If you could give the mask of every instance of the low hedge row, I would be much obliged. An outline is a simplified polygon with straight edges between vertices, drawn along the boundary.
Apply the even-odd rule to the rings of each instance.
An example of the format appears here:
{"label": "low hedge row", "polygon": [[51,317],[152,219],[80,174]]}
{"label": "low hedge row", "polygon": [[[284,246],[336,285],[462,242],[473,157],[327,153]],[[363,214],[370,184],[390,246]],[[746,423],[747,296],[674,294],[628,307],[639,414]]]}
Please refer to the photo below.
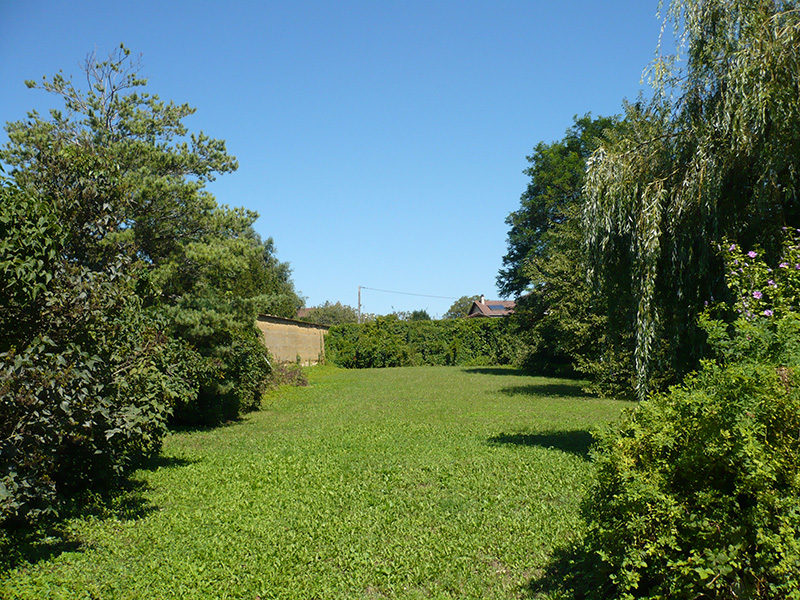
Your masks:
{"label": "low hedge row", "polygon": [[507,319],[459,319],[435,321],[401,321],[392,317],[382,317],[365,324],[348,324],[332,327],[326,338],[326,360],[344,368],[371,368],[428,365],[501,365],[514,363],[519,353],[521,345],[514,334],[512,324]]}

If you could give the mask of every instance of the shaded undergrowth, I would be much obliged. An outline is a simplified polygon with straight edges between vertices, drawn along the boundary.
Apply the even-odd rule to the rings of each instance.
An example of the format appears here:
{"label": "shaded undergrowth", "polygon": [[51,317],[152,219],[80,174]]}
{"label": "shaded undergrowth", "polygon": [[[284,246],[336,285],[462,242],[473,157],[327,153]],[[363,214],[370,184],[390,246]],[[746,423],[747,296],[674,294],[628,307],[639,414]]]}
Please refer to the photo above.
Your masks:
{"label": "shaded undergrowth", "polygon": [[604,597],[597,587],[607,585],[596,576],[601,570],[600,560],[597,555],[587,550],[585,545],[578,541],[567,545],[558,547],[553,550],[550,561],[537,575],[529,581],[524,591],[527,597],[533,600],[547,599],[560,600],[584,600],[590,597]]}

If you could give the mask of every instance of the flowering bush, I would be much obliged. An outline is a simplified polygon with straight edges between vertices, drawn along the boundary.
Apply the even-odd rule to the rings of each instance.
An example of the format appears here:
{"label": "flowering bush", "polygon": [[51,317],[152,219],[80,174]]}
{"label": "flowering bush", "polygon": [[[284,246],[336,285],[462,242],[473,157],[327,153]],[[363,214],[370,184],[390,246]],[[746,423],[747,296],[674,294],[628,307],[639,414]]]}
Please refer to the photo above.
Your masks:
{"label": "flowering bush", "polygon": [[800,229],[796,230],[784,228],[784,240],[782,256],[775,266],[769,267],[764,260],[763,253],[758,249],[746,251],[735,244],[726,244],[720,247],[726,259],[727,272],[726,277],[729,287],[737,299],[735,306],[738,313],[750,320],[757,316],[776,317],[798,312],[800,301]]}
{"label": "flowering bush", "polygon": [[602,598],[717,598],[800,599],[800,309],[800,245],[795,231],[787,231],[782,257],[770,267],[758,249],[744,251],[732,243],[723,246],[736,318],[731,324],[706,314],[700,319],[715,355],[703,361],[700,371],[663,394],[655,394],[624,416],[620,423],[599,434],[595,456],[599,475],[587,498],[586,511],[589,522],[587,545],[599,561],[598,579],[590,596]]}

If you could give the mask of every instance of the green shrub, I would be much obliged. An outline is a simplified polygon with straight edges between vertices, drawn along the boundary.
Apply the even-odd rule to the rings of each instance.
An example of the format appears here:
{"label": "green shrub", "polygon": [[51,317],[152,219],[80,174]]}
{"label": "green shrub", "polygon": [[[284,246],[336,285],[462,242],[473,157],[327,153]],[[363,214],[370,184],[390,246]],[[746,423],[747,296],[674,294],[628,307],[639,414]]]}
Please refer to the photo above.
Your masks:
{"label": "green shrub", "polygon": [[588,547],[601,562],[592,596],[603,598],[748,598],[771,599],[800,598],[800,318],[794,305],[800,274],[797,240],[787,240],[785,257],[775,269],[769,269],[754,250],[744,255],[733,245],[726,251],[738,317],[731,325],[707,315],[700,320],[716,353],[680,385],[649,398],[627,413],[619,424],[599,434],[596,451],[597,481],[587,498]]}
{"label": "green shrub", "polygon": [[368,323],[359,325],[351,324],[332,327],[326,338],[326,359],[339,366],[350,368],[369,368],[424,365],[476,365],[509,364],[515,359],[518,344],[506,319],[457,319],[437,321],[402,321],[392,318],[379,318]]}
{"label": "green shrub", "polygon": [[182,351],[179,364],[187,371],[187,378],[195,384],[189,393],[176,400],[170,422],[174,425],[213,425],[238,418],[241,414],[259,409],[272,369],[266,348],[253,335],[232,331],[217,331],[218,337],[226,337],[225,341],[217,340],[209,356],[205,356],[187,344]]}
{"label": "green shrub", "polygon": [[159,452],[172,402],[186,387],[161,368],[168,343],[156,324],[142,313],[140,302],[125,283],[114,276],[64,264],[55,273],[45,293],[39,315],[42,325],[33,332],[20,331],[19,345],[0,355],[0,522],[21,523],[55,513],[63,498],[91,489],[108,486],[141,460]]}

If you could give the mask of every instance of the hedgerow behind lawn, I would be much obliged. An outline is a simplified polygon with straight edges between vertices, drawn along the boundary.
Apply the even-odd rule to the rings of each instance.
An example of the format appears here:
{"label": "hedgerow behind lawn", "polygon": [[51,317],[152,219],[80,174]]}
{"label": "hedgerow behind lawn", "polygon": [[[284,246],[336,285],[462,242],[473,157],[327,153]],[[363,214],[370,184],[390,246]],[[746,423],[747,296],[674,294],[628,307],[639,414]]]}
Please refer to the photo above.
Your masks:
{"label": "hedgerow behind lawn", "polygon": [[511,369],[428,367],[350,371],[319,367],[309,370],[310,388],[283,389],[270,400],[270,407],[226,428],[173,434],[166,440],[161,467],[137,473],[141,488],[105,514],[68,523],[68,544],[54,540],[51,557],[32,564],[22,563],[0,579],[0,598],[287,598],[524,598],[527,583],[544,566],[553,548],[580,532],[579,504],[592,472],[586,455],[592,426],[615,418],[624,403],[583,396],[574,382],[526,377]]}

